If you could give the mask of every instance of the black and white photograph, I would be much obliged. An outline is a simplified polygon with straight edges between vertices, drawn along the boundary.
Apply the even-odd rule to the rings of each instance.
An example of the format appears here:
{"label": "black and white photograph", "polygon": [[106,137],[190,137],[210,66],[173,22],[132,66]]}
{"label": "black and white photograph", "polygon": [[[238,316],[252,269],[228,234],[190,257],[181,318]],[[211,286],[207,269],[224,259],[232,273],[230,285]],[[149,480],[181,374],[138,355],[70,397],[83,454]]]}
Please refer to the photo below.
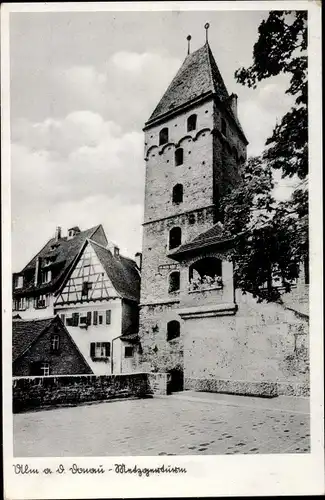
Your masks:
{"label": "black and white photograph", "polygon": [[[120,481],[147,481],[140,476],[147,474],[154,481],[175,481],[189,481],[189,468],[198,482],[201,472],[194,472],[196,460],[240,460],[249,469],[268,457],[274,467],[284,459],[298,461],[284,489],[249,490],[250,495],[323,492],[322,376],[322,318],[321,191],[322,173],[319,130],[321,76],[311,79],[320,51],[320,36],[310,36],[321,15],[316,2],[208,2],[205,6],[166,2],[115,4],[46,4],[6,4],[2,46],[3,90],[3,139],[6,144],[3,204],[7,206],[3,234],[8,228],[8,259],[2,263],[8,280],[2,283],[7,299],[3,345],[10,441],[8,455],[11,482],[23,485],[19,498],[79,498],[88,493],[75,490],[58,497],[59,482],[71,480],[98,481],[114,473]],[[305,490],[297,485],[304,469],[308,480]],[[135,492],[120,491],[116,496],[136,496]]]}

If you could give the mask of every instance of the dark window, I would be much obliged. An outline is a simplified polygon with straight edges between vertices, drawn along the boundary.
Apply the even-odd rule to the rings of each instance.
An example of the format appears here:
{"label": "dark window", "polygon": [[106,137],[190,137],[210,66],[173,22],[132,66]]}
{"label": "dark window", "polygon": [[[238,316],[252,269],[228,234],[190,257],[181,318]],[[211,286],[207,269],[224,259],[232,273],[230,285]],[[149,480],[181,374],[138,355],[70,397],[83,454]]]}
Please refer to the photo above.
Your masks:
{"label": "dark window", "polygon": [[166,127],[162,129],[159,134],[159,145],[162,145],[168,143],[169,138],[168,129],[167,127]]}
{"label": "dark window", "polygon": [[79,313],[72,313],[72,325],[70,326],[79,326]]}
{"label": "dark window", "polygon": [[92,283],[90,283],[86,281],[85,280],[82,284],[82,297],[84,297],[88,298],[88,295],[89,291],[92,287]]}
{"label": "dark window", "polygon": [[195,130],[197,125],[197,116],[198,115],[194,114],[190,116],[187,121],[187,131],[189,132]]}
{"label": "dark window", "polygon": [[52,335],[51,340],[51,349],[54,353],[55,352],[59,351],[60,347],[60,336],[58,335]]}
{"label": "dark window", "polygon": [[167,323],[167,341],[170,341],[180,336],[180,324],[178,321],[174,320]]}
{"label": "dark window", "polygon": [[106,358],[110,356],[110,343],[108,342],[91,342],[90,345],[90,357],[93,359],[97,359]]}
{"label": "dark window", "polygon": [[107,310],[106,313],[106,322],[107,326],[109,324],[111,324],[111,310]]}
{"label": "dark window", "polygon": [[195,220],[195,215],[193,212],[191,215],[190,213],[188,220],[189,220],[189,224],[191,225],[195,224],[195,222],[196,218]]}
{"label": "dark window", "polygon": [[180,275],[179,271],[174,271],[176,272],[172,272],[169,276],[169,283],[168,292],[171,293],[179,291],[180,287]]}
{"label": "dark window", "polygon": [[221,121],[221,131],[224,136],[226,136],[227,132],[227,126],[226,122],[224,118],[222,118]]}
{"label": "dark window", "polygon": [[183,148],[179,148],[175,150],[175,165],[177,166],[183,164],[183,158],[184,156],[183,152]]}
{"label": "dark window", "polygon": [[169,235],[169,249],[173,249],[177,247],[181,244],[181,228],[177,227],[175,227],[171,229]]}
{"label": "dark window", "polygon": [[87,325],[91,325],[91,316],[92,316],[90,311],[88,312],[87,313]]}
{"label": "dark window", "polygon": [[101,315],[99,315],[98,320],[99,318],[99,323],[100,325],[103,324],[103,316]]}
{"label": "dark window", "polygon": [[183,185],[181,184],[176,184],[173,188],[172,199],[173,203],[178,204],[183,202]]}
{"label": "dark window", "polygon": [[94,311],[93,314],[93,325],[97,325],[98,323],[98,311]]}
{"label": "dark window", "polygon": [[129,358],[133,357],[134,353],[134,347],[132,346],[126,346],[125,349],[124,354],[125,358]]}

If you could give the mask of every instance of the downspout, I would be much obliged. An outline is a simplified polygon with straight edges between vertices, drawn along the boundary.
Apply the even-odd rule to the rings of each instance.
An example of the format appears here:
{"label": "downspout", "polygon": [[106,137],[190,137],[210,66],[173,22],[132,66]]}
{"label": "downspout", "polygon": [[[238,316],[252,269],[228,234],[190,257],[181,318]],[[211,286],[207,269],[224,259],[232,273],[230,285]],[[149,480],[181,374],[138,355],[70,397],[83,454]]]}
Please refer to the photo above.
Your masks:
{"label": "downspout", "polygon": [[113,374],[113,353],[114,353],[113,349],[113,345],[114,341],[122,337],[124,335],[122,334],[116,337],[111,340],[111,374]]}

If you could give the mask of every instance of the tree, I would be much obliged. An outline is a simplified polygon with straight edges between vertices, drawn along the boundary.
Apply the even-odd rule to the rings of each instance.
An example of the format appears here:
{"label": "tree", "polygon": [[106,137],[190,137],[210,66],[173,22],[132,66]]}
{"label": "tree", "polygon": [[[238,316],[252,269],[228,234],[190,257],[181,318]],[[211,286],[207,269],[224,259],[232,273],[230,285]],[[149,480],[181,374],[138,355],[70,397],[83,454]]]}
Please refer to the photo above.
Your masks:
{"label": "tree", "polygon": [[235,263],[235,286],[251,293],[260,300],[274,301],[280,298],[278,285],[290,292],[292,282],[298,277],[300,263],[305,257],[308,252],[308,235],[305,231],[305,225],[300,223],[309,211],[306,207],[304,212],[298,215],[298,211],[303,209],[303,203],[301,198],[305,198],[303,191],[290,200],[278,204],[272,195],[273,186],[273,178],[271,168],[263,157],[256,157],[248,160],[241,170],[241,181],[238,186],[221,201],[224,214],[224,231],[227,236],[236,236],[231,257]]}
{"label": "tree", "polygon": [[259,37],[253,49],[253,63],[248,69],[242,68],[234,73],[239,83],[255,88],[258,82],[281,73],[290,75],[290,83],[286,93],[295,97],[295,103],[289,112],[285,114],[280,123],[275,126],[272,136],[267,140],[266,145],[269,146],[264,155],[274,169],[282,169],[282,175],[290,177],[296,174],[300,179],[304,179],[308,173],[308,109],[307,58],[307,11],[272,11],[266,20],[263,20],[258,29]]}
{"label": "tree", "polygon": [[280,169],[283,177],[291,177],[295,175],[305,181],[308,174],[308,117],[307,102],[308,98],[307,85],[307,11],[272,11],[259,27],[259,36],[253,50],[253,63],[250,67],[237,70],[235,74],[238,82],[256,88],[258,82],[281,73],[290,74],[290,83],[286,93],[295,97],[295,104],[275,127],[272,135],[266,142],[267,150],[259,157],[249,159],[240,172],[242,182],[228,195],[222,201],[225,233],[236,237],[232,256],[235,262],[235,285],[245,292],[250,292],[260,300],[277,300],[280,296],[276,282],[284,287],[286,291],[290,291],[292,282],[298,277],[300,264],[308,258],[308,202],[307,183],[302,181],[289,200],[279,203],[273,197],[273,169]]}

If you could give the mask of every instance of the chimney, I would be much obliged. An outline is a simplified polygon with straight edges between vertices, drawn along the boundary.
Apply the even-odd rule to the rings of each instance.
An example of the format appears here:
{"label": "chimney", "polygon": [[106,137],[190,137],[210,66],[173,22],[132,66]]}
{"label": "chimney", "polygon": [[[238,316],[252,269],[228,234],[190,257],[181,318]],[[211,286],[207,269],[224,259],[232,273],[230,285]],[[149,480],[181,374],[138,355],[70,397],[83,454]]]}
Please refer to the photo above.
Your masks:
{"label": "chimney", "polygon": [[55,241],[57,241],[61,239],[61,228],[59,225],[56,229],[55,236]]}
{"label": "chimney", "polygon": [[142,254],[141,252],[137,252],[135,255],[135,261],[139,269],[141,270],[142,262]]}
{"label": "chimney", "polygon": [[41,259],[42,258],[38,257],[36,259],[35,275],[34,282],[34,286],[36,287],[38,286],[40,270],[40,263]]}
{"label": "chimney", "polygon": [[233,93],[230,97],[230,106],[233,113],[236,118],[238,117],[237,112],[237,101],[238,97],[237,95]]}

